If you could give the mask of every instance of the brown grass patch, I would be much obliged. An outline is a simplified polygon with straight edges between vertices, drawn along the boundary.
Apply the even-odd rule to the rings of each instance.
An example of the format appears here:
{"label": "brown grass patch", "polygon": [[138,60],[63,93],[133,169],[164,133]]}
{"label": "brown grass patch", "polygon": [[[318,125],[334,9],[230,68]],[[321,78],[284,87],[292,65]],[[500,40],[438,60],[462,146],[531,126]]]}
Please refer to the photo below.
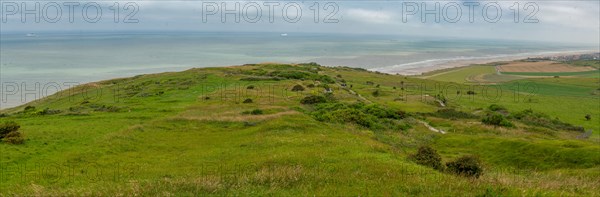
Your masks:
{"label": "brown grass patch", "polygon": [[543,72],[547,73],[558,72],[578,72],[591,71],[596,69],[592,67],[577,67],[551,61],[529,62],[522,62],[517,61],[502,65],[497,67],[500,72]]}

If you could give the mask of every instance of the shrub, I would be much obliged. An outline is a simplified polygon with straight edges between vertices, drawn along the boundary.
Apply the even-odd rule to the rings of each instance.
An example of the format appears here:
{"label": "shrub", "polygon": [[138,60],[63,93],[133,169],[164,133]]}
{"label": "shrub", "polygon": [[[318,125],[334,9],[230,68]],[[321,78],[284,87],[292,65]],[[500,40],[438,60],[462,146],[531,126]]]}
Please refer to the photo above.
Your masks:
{"label": "shrub", "polygon": [[492,111],[506,111],[506,108],[500,105],[494,104],[491,105],[487,108]]}
{"label": "shrub", "polygon": [[244,77],[246,78],[241,78],[240,81],[279,81],[282,79],[278,77]]}
{"label": "shrub", "polygon": [[254,86],[253,85],[249,85],[248,87],[247,85],[247,89],[254,89]]}
{"label": "shrub", "polygon": [[23,144],[24,140],[20,132],[16,131],[11,131],[13,132],[8,133],[2,140],[7,143],[12,144]]}
{"label": "shrub", "polygon": [[379,90],[376,90],[371,94],[375,97],[379,97],[381,94]]}
{"label": "shrub", "polygon": [[327,101],[325,97],[316,95],[312,95],[304,98],[299,102],[302,104],[310,104],[325,103]]}
{"label": "shrub", "polygon": [[436,94],[438,95],[435,95],[435,98],[444,104],[447,104],[447,100],[444,95],[440,94]]}
{"label": "shrub", "polygon": [[1,124],[0,125],[0,139],[4,138],[9,133],[17,131],[20,127],[17,123],[12,121],[7,121],[9,122],[4,122]]}
{"label": "shrub", "polygon": [[466,155],[468,156],[463,156],[453,161],[446,163],[447,170],[452,173],[463,176],[479,178],[483,173],[483,169],[480,161],[478,157],[471,155]]}
{"label": "shrub", "polygon": [[306,89],[301,85],[298,84],[294,86],[293,87],[291,90],[292,91],[303,91]]}
{"label": "shrub", "polygon": [[376,104],[364,105],[361,102],[360,107],[363,112],[376,116],[378,118],[379,118],[402,119],[405,114],[403,113],[405,112],[399,111],[397,112],[388,108],[386,108]]}
{"label": "shrub", "polygon": [[24,109],[24,111],[27,111],[25,112],[30,111],[34,111],[36,108],[33,106],[26,106]]}
{"label": "shrub", "polygon": [[49,115],[58,114],[62,112],[61,110],[54,110],[47,108],[46,108],[43,110],[36,113],[39,115]]}
{"label": "shrub", "polygon": [[249,98],[248,98],[244,100],[243,103],[253,103],[253,100]]}
{"label": "shrub", "polygon": [[351,123],[371,129],[375,129],[377,130],[382,129],[393,130],[395,131],[408,129],[411,126],[399,120],[406,116],[405,112],[392,110],[376,104],[366,105],[362,103],[349,104],[332,102],[333,103],[317,104],[314,111],[310,113],[316,120],[337,123]]}
{"label": "shrub", "polygon": [[584,128],[580,126],[575,126],[568,123],[563,122],[558,119],[551,119],[548,115],[541,113],[537,112],[533,112],[533,110],[529,109],[528,110],[524,110],[511,115],[511,117],[520,121],[528,125],[537,126],[543,127],[555,130],[566,130],[584,132]]}
{"label": "shrub", "polygon": [[491,113],[493,114],[489,114],[481,120],[485,124],[497,126],[510,127],[511,127],[515,126],[502,115],[497,113]]}
{"label": "shrub", "polygon": [[274,71],[268,74],[271,76],[278,77],[279,77],[287,79],[305,79],[309,78],[311,74],[305,72],[297,71]]}
{"label": "shrub", "polygon": [[409,156],[412,159],[418,164],[426,166],[431,167],[437,170],[442,170],[443,166],[441,161],[441,157],[437,152],[436,150],[428,146],[421,146],[415,154]]}
{"label": "shrub", "polygon": [[308,84],[307,87],[310,88],[314,88],[316,86],[313,84]]}
{"label": "shrub", "polygon": [[474,95],[477,94],[473,91],[470,90],[466,92],[468,93],[466,94],[470,95]]}
{"label": "shrub", "polygon": [[100,106],[92,106],[93,109],[94,107],[94,111],[105,112],[118,112],[122,109],[121,108],[114,106],[110,106],[102,105]]}
{"label": "shrub", "polygon": [[245,114],[258,115],[264,114],[263,110],[259,109],[253,109],[255,110],[247,111],[242,112],[242,114]]}
{"label": "shrub", "polygon": [[335,80],[329,76],[327,75],[317,75],[316,80],[322,81],[322,82],[330,84],[334,84],[335,82]]}
{"label": "shrub", "polygon": [[591,120],[591,115],[590,114],[586,114],[585,117],[586,120],[589,121]]}

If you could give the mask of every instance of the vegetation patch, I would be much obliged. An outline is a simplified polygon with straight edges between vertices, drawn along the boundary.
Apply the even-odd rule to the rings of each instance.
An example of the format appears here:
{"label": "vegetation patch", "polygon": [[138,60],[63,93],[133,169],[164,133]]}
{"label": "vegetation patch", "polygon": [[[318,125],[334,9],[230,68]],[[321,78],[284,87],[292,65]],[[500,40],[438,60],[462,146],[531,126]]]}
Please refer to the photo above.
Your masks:
{"label": "vegetation patch", "polygon": [[483,174],[483,168],[480,160],[478,157],[471,155],[466,155],[468,156],[464,156],[460,157],[453,161],[446,163],[447,170],[452,173],[463,176],[478,178]]}
{"label": "vegetation patch", "polygon": [[482,120],[481,119],[482,123],[495,126],[510,127],[514,127],[514,124],[509,121],[504,115],[494,112],[490,113],[488,113]]}
{"label": "vegetation patch", "polygon": [[410,158],[416,162],[418,164],[430,167],[437,170],[443,170],[442,160],[441,156],[437,153],[437,151],[429,146],[420,146],[415,154],[410,155]]}
{"label": "vegetation patch", "polygon": [[9,122],[4,122],[0,124],[0,140],[1,140],[6,143],[13,144],[22,144],[24,141],[24,139],[19,131],[20,125],[15,122],[11,121],[7,121]]}
{"label": "vegetation patch", "polygon": [[584,132],[586,130],[580,126],[575,126],[568,123],[563,122],[558,119],[551,119],[548,115],[541,113],[537,112],[533,112],[533,110],[529,109],[513,114],[512,118],[516,119],[528,125],[549,128],[555,130],[564,130]]}
{"label": "vegetation patch", "polygon": [[366,128],[377,130],[387,129],[394,130],[405,130],[411,127],[408,124],[398,121],[405,118],[406,114],[401,111],[395,111],[377,104],[371,104],[367,105],[359,102],[359,103],[350,104],[342,103],[330,103],[318,104],[315,109],[311,114],[316,119],[320,121],[339,123],[350,123],[362,126]]}
{"label": "vegetation patch", "polygon": [[328,100],[324,97],[319,95],[310,95],[312,96],[308,96],[302,99],[301,99],[300,103],[305,104],[311,104],[326,103],[327,101]]}

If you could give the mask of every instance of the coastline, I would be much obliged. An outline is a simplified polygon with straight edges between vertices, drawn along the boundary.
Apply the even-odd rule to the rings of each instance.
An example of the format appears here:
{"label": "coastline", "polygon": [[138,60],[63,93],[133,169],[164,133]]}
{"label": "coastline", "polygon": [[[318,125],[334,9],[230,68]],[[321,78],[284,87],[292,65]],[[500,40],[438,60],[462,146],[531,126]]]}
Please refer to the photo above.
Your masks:
{"label": "coastline", "polygon": [[[415,62],[380,68],[367,69],[367,70],[391,74],[398,74],[406,76],[419,76],[429,72],[440,70],[465,67],[475,64],[484,64],[493,62],[508,61],[512,61],[529,58],[544,57],[551,57],[586,54],[593,53],[599,53],[600,51],[588,50],[580,50],[576,51],[543,52],[531,53],[526,53],[506,55],[502,55],[478,57],[463,57],[443,59],[434,59]],[[0,104],[0,111],[2,111],[36,102],[44,99],[56,93],[57,92],[50,92],[45,96],[32,100],[23,103],[20,99],[7,99]],[[82,85],[120,78],[128,78],[126,77],[118,77],[114,78],[108,78],[80,84],[78,85]],[[218,67],[225,67],[236,66],[234,65],[227,66],[215,66]],[[178,72],[176,71],[163,71],[166,72]],[[186,69],[192,69],[196,67],[190,67]],[[204,68],[211,68],[209,67],[201,67]],[[155,74],[153,73],[145,73],[148,74]]]}
{"label": "coastline", "polygon": [[528,58],[551,57],[586,54],[593,53],[597,53],[600,51],[588,50],[579,50],[577,51],[542,52],[538,53],[527,53],[508,55],[502,55],[479,57],[465,57],[442,59],[436,59],[397,65],[389,67],[376,68],[367,70],[391,74],[398,74],[408,76],[418,76],[430,72],[440,70],[463,67],[469,66],[475,64],[483,64],[504,61],[514,61]]}

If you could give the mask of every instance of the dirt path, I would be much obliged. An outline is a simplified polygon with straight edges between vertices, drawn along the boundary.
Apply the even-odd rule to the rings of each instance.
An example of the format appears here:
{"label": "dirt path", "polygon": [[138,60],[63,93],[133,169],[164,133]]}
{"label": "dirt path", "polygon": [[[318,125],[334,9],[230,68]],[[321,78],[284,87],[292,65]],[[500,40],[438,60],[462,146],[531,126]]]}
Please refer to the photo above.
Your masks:
{"label": "dirt path", "polygon": [[419,120],[417,121],[421,123],[425,126],[430,130],[436,132],[443,134],[446,134],[446,132],[440,129],[437,129],[433,127],[426,122],[424,121]]}

